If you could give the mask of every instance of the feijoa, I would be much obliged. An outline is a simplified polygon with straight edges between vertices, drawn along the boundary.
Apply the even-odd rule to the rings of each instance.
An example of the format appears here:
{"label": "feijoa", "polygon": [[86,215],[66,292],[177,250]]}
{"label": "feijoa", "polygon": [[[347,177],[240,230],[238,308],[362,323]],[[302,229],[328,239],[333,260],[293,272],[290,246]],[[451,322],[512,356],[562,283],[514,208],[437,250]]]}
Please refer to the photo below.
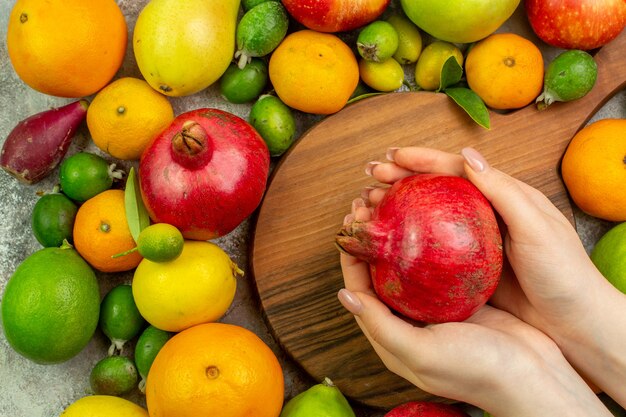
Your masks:
{"label": "feijoa", "polygon": [[123,356],[108,356],[96,363],[90,374],[90,385],[94,393],[100,395],[105,395],[120,396],[128,393],[133,390],[137,383],[138,379],[137,370],[135,364],[130,358]]}
{"label": "feijoa", "polygon": [[284,104],[279,98],[271,95],[263,95],[255,102],[250,111],[249,120],[251,124],[259,133],[267,144],[271,156],[280,156],[289,148],[295,139],[296,129],[295,119],[289,107]]}
{"label": "feijoa", "polygon": [[222,97],[228,101],[237,104],[246,103],[258,98],[267,84],[268,78],[268,67],[265,61],[260,58],[252,58],[250,62],[242,69],[235,63],[231,63],[221,78],[220,83],[220,89]]}
{"label": "feijoa", "polygon": [[72,242],[74,220],[78,209],[75,203],[61,193],[44,194],[36,203],[33,209],[31,217],[31,225],[34,236],[41,245],[45,247],[60,247],[64,240]]}
{"label": "feijoa", "polygon": [[251,9],[257,5],[268,1],[273,1],[278,2],[281,0],[242,0],[241,4],[245,12]]}
{"label": "feijoa", "polygon": [[120,284],[110,290],[105,296],[101,302],[99,324],[102,331],[111,341],[111,346],[109,350],[109,355],[113,355],[117,351],[121,351],[125,343],[140,333],[146,323],[145,319],[141,315],[135,303],[132,293],[132,287],[128,284]]}
{"label": "feijoa", "polygon": [[398,33],[392,24],[386,21],[379,20],[371,23],[361,30],[357,39],[357,48],[360,55],[367,60],[377,62],[381,62],[390,58],[396,53],[399,43]]}
{"label": "feijoa", "polygon": [[594,86],[597,78],[597,65],[593,57],[587,52],[580,50],[568,50],[558,55],[547,67],[544,79],[544,89],[542,93],[536,100],[538,108],[543,109],[556,101],[567,102],[581,98],[587,94]]}
{"label": "feijoa", "polygon": [[112,186],[114,178],[121,178],[121,172],[115,170],[115,164],[111,164],[100,156],[92,153],[84,152],[79,152],[67,158],[61,163],[60,172],[60,183],[62,192],[74,201],[83,202],[103,191],[110,189]]}
{"label": "feijoa", "polygon": [[139,383],[139,388],[143,393],[145,390],[145,383],[151,366],[158,353],[163,346],[173,335],[173,333],[162,330],[150,325],[140,335],[135,346],[135,363],[141,380]]}
{"label": "feijoa", "polygon": [[252,57],[262,57],[271,53],[280,43],[287,33],[289,22],[288,15],[284,7],[280,2],[270,1],[266,1],[255,6],[244,14],[237,26],[236,31],[236,36],[237,50],[235,53],[235,59],[238,59],[238,64],[239,68],[243,68],[250,62]]}

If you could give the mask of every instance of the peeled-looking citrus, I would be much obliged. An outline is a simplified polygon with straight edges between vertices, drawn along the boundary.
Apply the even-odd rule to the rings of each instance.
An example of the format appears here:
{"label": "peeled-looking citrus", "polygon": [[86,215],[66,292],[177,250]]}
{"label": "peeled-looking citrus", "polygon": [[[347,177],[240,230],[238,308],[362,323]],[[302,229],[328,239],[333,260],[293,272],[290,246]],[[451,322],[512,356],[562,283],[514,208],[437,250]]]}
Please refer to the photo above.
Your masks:
{"label": "peeled-looking citrus", "polygon": [[562,161],[561,170],[562,176],[567,189],[574,203],[583,211],[592,216],[611,221],[626,221],[626,194],[623,189],[626,182],[626,119],[602,119],[589,124],[577,133],[569,144]]}
{"label": "peeled-looking citrus", "polygon": [[284,378],[280,364],[271,349],[254,333],[240,326],[220,323],[206,323],[189,328],[173,336],[161,349],[151,366],[146,385],[146,403],[151,417],[250,417],[279,417],[284,397]]}
{"label": "peeled-looking citrus", "polygon": [[120,67],[125,54],[127,39],[127,27],[123,14],[115,1],[109,0],[17,0],[8,19],[7,38],[8,53],[15,71],[24,82],[34,89],[46,94],[63,97],[81,97],[93,94],[106,85],[114,76]]}

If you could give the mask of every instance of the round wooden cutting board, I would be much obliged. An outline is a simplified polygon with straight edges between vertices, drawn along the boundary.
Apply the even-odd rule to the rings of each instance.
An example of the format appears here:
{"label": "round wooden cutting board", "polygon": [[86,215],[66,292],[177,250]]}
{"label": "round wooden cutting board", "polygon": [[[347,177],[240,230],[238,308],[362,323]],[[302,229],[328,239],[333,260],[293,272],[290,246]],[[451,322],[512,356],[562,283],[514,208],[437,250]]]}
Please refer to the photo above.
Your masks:
{"label": "round wooden cutting board", "polygon": [[608,99],[626,85],[626,32],[594,55],[600,71],[594,90],[582,99],[564,104],[559,102],[540,112],[532,105],[507,115],[491,113],[491,130],[484,129],[473,122],[466,113],[444,94],[427,92],[386,94],[362,100],[325,119],[305,133],[284,157],[274,172],[257,216],[253,239],[251,266],[264,314],[279,343],[318,382],[328,375],[348,397],[368,405],[389,408],[409,400],[425,400],[433,398],[386,369],[356,324],[352,315],[343,309],[335,296],[343,284],[338,252],[334,245],[334,238],[350,208],[351,203],[372,180],[364,174],[366,162],[383,159],[388,147],[425,146],[457,153],[462,147],[472,146],[478,149],[492,165],[534,186],[544,192],[573,223],[573,216],[569,200],[558,173],[559,162],[571,138]]}

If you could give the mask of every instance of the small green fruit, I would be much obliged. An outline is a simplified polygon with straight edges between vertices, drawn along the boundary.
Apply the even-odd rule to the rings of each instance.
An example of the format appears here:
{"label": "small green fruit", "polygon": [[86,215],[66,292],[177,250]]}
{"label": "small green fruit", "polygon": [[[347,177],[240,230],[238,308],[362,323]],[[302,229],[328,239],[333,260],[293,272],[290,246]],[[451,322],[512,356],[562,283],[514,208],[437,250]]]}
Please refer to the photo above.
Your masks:
{"label": "small green fruit", "polygon": [[268,82],[268,68],[266,63],[263,59],[257,58],[252,58],[250,63],[242,69],[235,63],[232,62],[220,80],[220,91],[223,98],[232,103],[240,104],[249,102],[259,97]]}
{"label": "small green fruit", "polygon": [[404,80],[404,71],[400,64],[394,59],[390,58],[382,62],[378,62],[361,59],[359,63],[359,74],[364,83],[375,90],[385,92],[391,92],[401,87]]}
{"label": "small green fruit", "polygon": [[113,355],[116,350],[120,352],[125,343],[137,335],[143,328],[146,322],[139,312],[133,298],[132,289],[131,285],[125,284],[120,284],[109,291],[103,299],[100,305],[100,312],[99,325],[103,332],[111,341],[111,345],[109,351],[109,355]]}
{"label": "small green fruit", "polygon": [[100,395],[104,395],[121,396],[133,390],[137,383],[138,378],[137,374],[137,370],[132,360],[124,356],[109,356],[101,360],[95,365],[90,374],[90,385],[94,393]]}
{"label": "small green fruit", "polygon": [[366,26],[359,34],[357,40],[357,49],[362,58],[369,61],[381,62],[393,56],[398,49],[399,41],[399,37],[395,28],[388,21],[375,21]]}
{"label": "small green fruit", "polygon": [[289,148],[295,139],[296,129],[295,119],[289,107],[287,106],[277,97],[269,95],[263,95],[255,103],[251,109],[249,117],[250,124],[257,130],[267,144],[271,156],[280,156]]}
{"label": "small green fruit", "polygon": [[398,35],[398,47],[396,51],[393,55],[393,58],[403,65],[416,63],[422,50],[423,43],[421,34],[417,26],[407,18],[401,15],[392,15],[387,20],[394,28]]}
{"label": "small green fruit", "polygon": [[31,218],[31,225],[34,236],[41,245],[45,247],[57,247],[61,246],[64,240],[72,243],[74,221],[78,208],[71,200],[64,195],[59,193],[45,194],[40,198],[34,206]]}
{"label": "small green fruit", "polygon": [[355,417],[355,414],[347,400],[336,386],[332,382],[328,377],[323,382],[313,386],[307,390],[297,395],[287,402],[282,411],[279,417]]}
{"label": "small green fruit", "polygon": [[617,225],[608,230],[599,240],[594,247],[590,255],[592,261],[605,278],[614,286],[622,292],[626,294],[626,222]]}

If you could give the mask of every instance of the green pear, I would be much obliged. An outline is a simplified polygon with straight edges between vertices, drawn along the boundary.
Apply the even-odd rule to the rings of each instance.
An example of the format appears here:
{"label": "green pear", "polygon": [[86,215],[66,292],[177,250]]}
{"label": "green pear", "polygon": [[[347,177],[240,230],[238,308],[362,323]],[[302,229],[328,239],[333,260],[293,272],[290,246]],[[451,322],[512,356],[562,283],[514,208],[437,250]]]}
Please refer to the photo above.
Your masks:
{"label": "green pear", "polygon": [[287,402],[282,411],[279,417],[355,417],[355,414],[348,402],[341,392],[332,382],[329,378],[325,378],[323,382],[313,386],[307,390],[297,395]]}

